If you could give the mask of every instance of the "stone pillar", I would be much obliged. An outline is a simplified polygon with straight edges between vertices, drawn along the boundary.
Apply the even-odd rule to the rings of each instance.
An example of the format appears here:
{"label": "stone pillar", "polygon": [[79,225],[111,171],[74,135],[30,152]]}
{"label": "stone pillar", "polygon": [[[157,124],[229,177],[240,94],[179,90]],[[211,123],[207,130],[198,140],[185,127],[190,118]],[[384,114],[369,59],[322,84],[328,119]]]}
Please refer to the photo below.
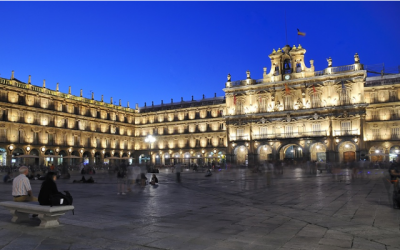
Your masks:
{"label": "stone pillar", "polygon": [[6,166],[11,166],[12,152],[13,151],[9,151],[8,153],[7,151],[6,158]]}
{"label": "stone pillar", "polygon": [[94,161],[94,155],[92,154],[90,154],[89,159],[89,165],[94,165],[95,164]]}
{"label": "stone pillar", "polygon": [[360,137],[358,138],[358,142],[360,153],[360,155],[367,155],[368,149],[366,147],[366,143],[364,141],[364,135],[365,119],[366,115],[364,114],[363,113],[360,117]]}

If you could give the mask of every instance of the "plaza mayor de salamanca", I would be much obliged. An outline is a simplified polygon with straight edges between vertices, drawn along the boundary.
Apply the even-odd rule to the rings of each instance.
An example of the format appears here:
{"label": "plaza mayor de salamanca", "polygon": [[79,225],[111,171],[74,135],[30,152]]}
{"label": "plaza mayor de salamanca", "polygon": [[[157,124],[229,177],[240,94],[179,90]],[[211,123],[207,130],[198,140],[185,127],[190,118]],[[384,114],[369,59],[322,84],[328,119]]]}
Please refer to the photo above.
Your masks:
{"label": "plaza mayor de salamanca", "polygon": [[220,83],[226,96],[166,102],[158,105],[150,104],[133,108],[118,105],[95,99],[93,94],[90,99],[75,95],[60,92],[58,84],[55,90],[47,89],[44,81],[42,86],[31,85],[30,75],[26,81],[18,80],[13,71],[10,78],[0,78],[0,165],[23,164],[27,165],[68,164],[101,164],[124,160],[130,163],[150,162],[154,165],[222,163],[243,164],[251,166],[270,160],[304,160],[338,162],[346,162],[363,159],[374,161],[389,161],[400,149],[400,104],[399,100],[400,74],[371,74],[357,53],[349,56],[349,65],[333,66],[334,58],[328,58],[326,68],[316,71],[313,60],[305,58],[306,50],[300,46],[286,46],[270,53],[271,68],[263,68],[263,79],[252,79],[249,71],[242,75],[247,78],[234,81],[228,73],[226,83]]}

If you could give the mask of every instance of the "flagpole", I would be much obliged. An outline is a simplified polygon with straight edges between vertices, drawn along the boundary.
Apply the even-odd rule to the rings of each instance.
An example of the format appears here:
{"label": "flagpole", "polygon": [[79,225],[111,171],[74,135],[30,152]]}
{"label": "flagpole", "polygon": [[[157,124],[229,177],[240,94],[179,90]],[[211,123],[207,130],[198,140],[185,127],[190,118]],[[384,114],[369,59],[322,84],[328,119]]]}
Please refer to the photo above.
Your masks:
{"label": "flagpole", "polygon": [[287,34],[287,27],[286,14],[286,9],[285,12],[285,26],[286,40],[286,45],[288,45]]}

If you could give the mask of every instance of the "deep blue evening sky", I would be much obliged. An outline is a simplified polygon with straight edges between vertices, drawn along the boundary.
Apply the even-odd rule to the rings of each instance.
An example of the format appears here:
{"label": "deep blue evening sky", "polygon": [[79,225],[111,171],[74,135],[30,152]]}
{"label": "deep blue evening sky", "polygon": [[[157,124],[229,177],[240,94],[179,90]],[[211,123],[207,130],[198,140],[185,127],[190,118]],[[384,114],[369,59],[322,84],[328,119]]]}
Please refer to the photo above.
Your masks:
{"label": "deep blue evening sky", "polygon": [[103,94],[107,103],[112,95],[117,105],[120,98],[124,107],[129,100],[131,108],[137,103],[143,107],[144,102],[169,103],[171,98],[178,102],[182,96],[186,100],[201,98],[203,93],[207,97],[212,97],[216,91],[218,96],[222,96],[227,73],[232,74],[232,80],[246,79],[246,70],[250,70],[252,79],[262,79],[263,67],[271,68],[268,56],[274,49],[285,46],[285,9],[287,17],[288,45],[297,45],[297,28],[306,33],[306,37],[300,37],[299,42],[307,51],[305,64],[309,67],[309,60],[314,58],[316,70],[323,70],[327,65],[326,58],[332,57],[334,66],[353,64],[356,51],[365,65],[384,63],[390,67],[399,66],[400,50],[400,2],[167,2],[0,2],[1,17],[0,26],[0,77],[10,78],[13,69],[17,79],[27,82],[28,75],[32,75],[32,84],[41,86],[44,78],[48,88],[55,89],[56,83],[60,82],[60,91],[67,92],[68,86],[72,86],[72,94],[78,95],[81,88],[85,97],[90,98],[90,90],[94,91],[96,101]]}

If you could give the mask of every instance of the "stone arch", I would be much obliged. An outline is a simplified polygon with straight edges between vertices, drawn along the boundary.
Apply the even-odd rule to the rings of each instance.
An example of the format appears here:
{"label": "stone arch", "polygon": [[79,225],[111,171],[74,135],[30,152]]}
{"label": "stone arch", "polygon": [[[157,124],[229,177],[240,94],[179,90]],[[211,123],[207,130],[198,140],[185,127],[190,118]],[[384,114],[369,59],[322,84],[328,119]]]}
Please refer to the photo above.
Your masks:
{"label": "stone arch", "polygon": [[90,157],[93,155],[88,151],[84,151],[82,155],[82,158],[83,162],[85,165],[90,163]]}
{"label": "stone arch", "polygon": [[248,150],[246,146],[242,145],[241,146],[237,146],[234,151],[235,158],[236,164],[245,165],[249,164],[248,163]]}
{"label": "stone arch", "polygon": [[326,147],[323,143],[317,142],[310,146],[310,149],[311,161],[322,161],[326,162]]}
{"label": "stone arch", "polygon": [[30,155],[39,156],[39,151],[36,149],[31,149],[30,154]]}
{"label": "stone arch", "polygon": [[355,161],[356,159],[356,154],[357,146],[351,141],[345,141],[343,142],[342,142],[338,145],[339,159],[340,162],[348,162]]}
{"label": "stone arch", "polygon": [[273,159],[272,158],[272,149],[270,145],[264,144],[265,145],[260,145],[257,150],[258,158],[259,163],[265,162],[265,161]]}
{"label": "stone arch", "polygon": [[280,152],[280,160],[284,160],[286,159],[290,160],[299,159],[303,158],[303,149],[300,145],[293,143],[289,143],[291,144],[287,144],[281,147]]}
{"label": "stone arch", "polygon": [[370,161],[375,162],[379,162],[384,160],[384,156],[385,150],[382,146],[375,145],[377,146],[373,146],[370,148],[368,154],[369,152]]}
{"label": "stone arch", "polygon": [[400,154],[400,147],[399,145],[395,145],[391,147],[389,151],[389,161],[393,161],[397,156],[398,155]]}

